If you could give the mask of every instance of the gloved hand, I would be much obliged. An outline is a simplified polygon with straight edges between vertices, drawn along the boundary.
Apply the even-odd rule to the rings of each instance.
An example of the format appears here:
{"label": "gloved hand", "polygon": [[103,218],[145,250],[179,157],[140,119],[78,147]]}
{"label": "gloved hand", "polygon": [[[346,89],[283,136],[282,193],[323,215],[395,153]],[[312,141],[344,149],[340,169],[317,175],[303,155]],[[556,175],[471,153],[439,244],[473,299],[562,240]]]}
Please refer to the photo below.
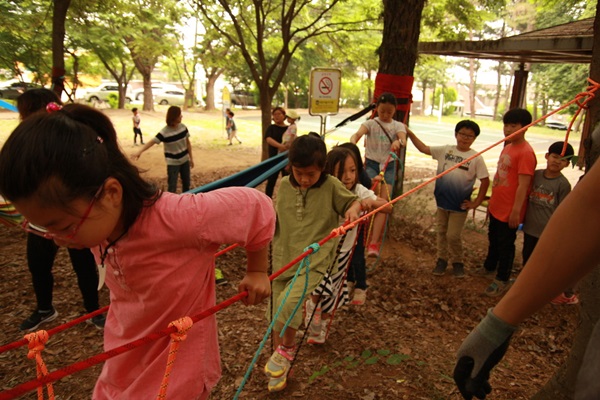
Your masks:
{"label": "gloved hand", "polygon": [[474,396],[479,399],[484,399],[491,391],[491,387],[488,381],[491,369],[502,359],[508,347],[512,335],[517,328],[501,320],[493,314],[490,307],[486,316],[473,331],[469,334],[460,347],[457,354],[457,362],[453,375],[456,384],[464,399],[471,400]]}

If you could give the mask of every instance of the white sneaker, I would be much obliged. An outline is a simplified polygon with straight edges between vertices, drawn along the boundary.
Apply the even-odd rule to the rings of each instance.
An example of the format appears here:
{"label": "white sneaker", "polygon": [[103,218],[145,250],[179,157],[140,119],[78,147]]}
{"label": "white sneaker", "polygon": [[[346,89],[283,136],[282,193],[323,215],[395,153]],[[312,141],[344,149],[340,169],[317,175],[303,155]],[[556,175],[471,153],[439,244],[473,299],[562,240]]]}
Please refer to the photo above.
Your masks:
{"label": "white sneaker", "polygon": [[312,330],[309,329],[309,333],[307,341],[308,344],[324,344],[327,338],[326,331],[326,329],[322,329],[318,334],[314,334]]}

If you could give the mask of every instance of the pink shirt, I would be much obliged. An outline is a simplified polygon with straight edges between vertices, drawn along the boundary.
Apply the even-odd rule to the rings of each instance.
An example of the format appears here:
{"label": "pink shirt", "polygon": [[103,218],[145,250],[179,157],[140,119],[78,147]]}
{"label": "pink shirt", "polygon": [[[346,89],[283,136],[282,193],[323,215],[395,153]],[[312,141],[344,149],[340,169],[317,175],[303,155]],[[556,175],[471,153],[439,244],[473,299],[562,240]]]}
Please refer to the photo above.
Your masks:
{"label": "pink shirt", "polygon": [[[271,200],[259,191],[246,188],[229,188],[198,195],[178,195],[164,192],[153,206],[144,209],[127,234],[108,250],[106,258],[106,284],[110,290],[111,303],[104,332],[104,348],[109,350],[168,327],[170,322],[184,316],[193,316],[215,305],[214,255],[221,244],[237,243],[249,250],[259,250],[268,244],[274,234],[275,214]],[[93,399],[156,399],[165,369],[170,341],[167,336],[106,361],[95,387]],[[195,399],[205,396],[221,377],[216,321],[215,315],[195,323],[180,347],[170,380],[167,398],[178,399]],[[98,262],[101,254],[98,247],[92,250]]]}
{"label": "pink shirt", "polygon": [[[488,208],[489,212],[497,219],[504,222],[508,222],[514,203],[519,180],[519,175],[526,175],[533,176],[537,163],[536,156],[529,142],[525,141],[517,145],[511,144],[507,144],[502,151],[499,159],[497,171],[494,177],[491,196]],[[521,209],[520,221],[522,222],[524,218],[526,210],[527,198],[531,187],[529,187]]]}

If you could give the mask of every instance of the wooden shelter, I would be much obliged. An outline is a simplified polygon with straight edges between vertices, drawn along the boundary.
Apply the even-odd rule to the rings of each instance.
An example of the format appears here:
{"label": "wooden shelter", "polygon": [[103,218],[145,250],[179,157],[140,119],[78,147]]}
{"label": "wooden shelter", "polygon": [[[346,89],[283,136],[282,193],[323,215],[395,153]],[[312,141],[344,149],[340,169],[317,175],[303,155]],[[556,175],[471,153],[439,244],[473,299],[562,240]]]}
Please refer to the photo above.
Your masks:
{"label": "wooden shelter", "polygon": [[[591,64],[594,35],[594,17],[573,22],[537,30],[495,40],[431,42],[419,42],[419,53],[443,56],[450,56],[468,58],[487,59],[499,61],[519,63],[519,68],[515,72],[511,100],[509,108],[524,107],[528,71],[524,68],[526,63],[576,63]],[[587,117],[582,132],[582,140],[588,137],[590,128]]]}

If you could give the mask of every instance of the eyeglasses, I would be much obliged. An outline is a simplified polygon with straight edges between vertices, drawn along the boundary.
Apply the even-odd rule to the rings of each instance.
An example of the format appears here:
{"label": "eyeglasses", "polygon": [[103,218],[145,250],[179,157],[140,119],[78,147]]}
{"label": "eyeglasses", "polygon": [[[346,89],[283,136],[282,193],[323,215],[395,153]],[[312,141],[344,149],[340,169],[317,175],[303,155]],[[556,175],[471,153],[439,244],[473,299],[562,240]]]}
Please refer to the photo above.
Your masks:
{"label": "eyeglasses", "polygon": [[475,135],[471,135],[460,132],[456,133],[462,137],[462,138],[466,139],[471,140],[475,139],[476,136]]}
{"label": "eyeglasses", "polygon": [[99,197],[102,190],[104,186],[104,182],[98,189],[78,223],[67,233],[51,233],[48,229],[30,223],[28,220],[24,219],[21,226],[25,231],[47,239],[52,239],[59,238],[63,239],[72,240],[77,234],[80,228],[85,221],[88,217],[96,201]]}

